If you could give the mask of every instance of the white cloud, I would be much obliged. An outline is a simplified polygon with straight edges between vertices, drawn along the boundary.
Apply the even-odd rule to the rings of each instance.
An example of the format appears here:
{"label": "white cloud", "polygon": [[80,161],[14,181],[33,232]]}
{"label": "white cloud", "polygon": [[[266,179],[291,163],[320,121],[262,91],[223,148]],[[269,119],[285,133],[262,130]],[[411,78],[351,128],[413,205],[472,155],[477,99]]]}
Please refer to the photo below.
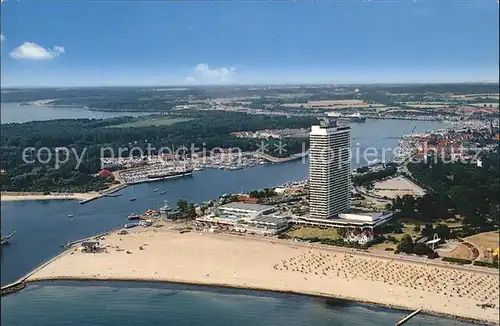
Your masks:
{"label": "white cloud", "polygon": [[38,60],[48,60],[53,59],[60,55],[65,53],[64,47],[60,46],[54,46],[53,49],[46,49],[35,43],[25,41],[21,46],[14,49],[10,54],[11,57],[15,59]]}
{"label": "white cloud", "polygon": [[226,68],[227,67],[216,68],[212,68],[207,65],[209,64],[201,63],[194,68],[194,76],[190,76],[185,78],[185,82],[192,84],[197,83],[207,84],[214,83],[214,84],[230,82],[236,73],[236,68],[232,67]]}
{"label": "white cloud", "polygon": [[2,42],[6,39],[4,35],[2,34],[0,34],[0,42]]}
{"label": "white cloud", "polygon": [[65,52],[65,50],[63,46],[54,46],[54,52],[61,54],[64,54]]}

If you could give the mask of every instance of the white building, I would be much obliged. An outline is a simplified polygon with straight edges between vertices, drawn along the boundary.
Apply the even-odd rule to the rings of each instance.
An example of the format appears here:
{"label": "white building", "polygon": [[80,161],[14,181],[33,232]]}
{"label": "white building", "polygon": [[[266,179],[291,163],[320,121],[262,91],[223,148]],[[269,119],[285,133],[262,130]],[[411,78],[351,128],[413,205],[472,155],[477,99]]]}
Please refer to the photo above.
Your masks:
{"label": "white building", "polygon": [[244,232],[249,232],[272,235],[276,234],[288,228],[288,220],[280,216],[275,214],[276,210],[274,207],[270,206],[255,204],[251,204],[236,202],[225,204],[214,208],[212,212],[208,215],[197,218],[196,220],[214,225],[220,224],[232,227],[235,231]]}
{"label": "white building", "polygon": [[335,122],[329,122],[325,119],[321,125],[312,126],[310,134],[310,148],[309,152],[310,168],[309,184],[310,190],[310,217],[314,219],[327,219],[337,217],[341,213],[347,211],[350,207],[351,178],[350,157],[349,153],[350,143],[350,126],[339,125]]}
{"label": "white building", "polygon": [[336,218],[330,219],[314,218],[309,216],[297,217],[290,221],[294,224],[310,226],[340,228],[373,229],[388,222],[392,217],[394,213],[390,211],[385,211],[383,212],[356,212],[342,213]]}

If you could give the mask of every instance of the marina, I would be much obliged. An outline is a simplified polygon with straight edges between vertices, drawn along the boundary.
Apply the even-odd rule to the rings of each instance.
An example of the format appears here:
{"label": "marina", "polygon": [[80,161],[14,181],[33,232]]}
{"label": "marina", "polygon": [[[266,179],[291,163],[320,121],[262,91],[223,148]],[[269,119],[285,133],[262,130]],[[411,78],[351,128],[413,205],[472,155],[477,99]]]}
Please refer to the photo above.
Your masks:
{"label": "marina", "polygon": [[230,152],[232,149],[221,149],[222,153],[212,153],[208,156],[199,157],[196,153],[191,158],[187,158],[160,156],[155,156],[144,158],[118,158],[114,159],[106,158],[102,159],[103,166],[118,165],[125,167],[126,169],[118,172],[119,178],[121,178],[125,184],[136,184],[191,176],[195,172],[199,172],[208,169],[213,169],[233,171],[264,164],[273,159],[272,155],[262,159],[260,152]]}

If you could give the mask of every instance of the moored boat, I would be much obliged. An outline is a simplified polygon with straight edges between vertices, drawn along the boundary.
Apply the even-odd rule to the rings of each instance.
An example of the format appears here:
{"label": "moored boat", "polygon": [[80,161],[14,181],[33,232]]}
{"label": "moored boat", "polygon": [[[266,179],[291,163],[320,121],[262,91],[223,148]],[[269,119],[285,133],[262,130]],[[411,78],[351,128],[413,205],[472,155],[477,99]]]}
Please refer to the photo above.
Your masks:
{"label": "moored boat", "polygon": [[141,218],[141,215],[139,214],[130,214],[128,217],[129,220],[136,220]]}
{"label": "moored boat", "polygon": [[160,180],[178,177],[187,176],[192,174],[193,170],[194,169],[186,169],[186,170],[163,173],[159,173],[149,174],[147,176],[148,180]]}

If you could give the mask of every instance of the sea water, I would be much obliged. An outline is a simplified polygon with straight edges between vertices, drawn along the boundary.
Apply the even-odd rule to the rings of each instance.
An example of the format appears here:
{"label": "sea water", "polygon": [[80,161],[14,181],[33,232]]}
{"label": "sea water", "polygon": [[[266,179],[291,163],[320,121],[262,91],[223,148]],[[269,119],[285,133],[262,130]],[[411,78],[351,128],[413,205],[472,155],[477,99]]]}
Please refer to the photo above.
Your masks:
{"label": "sea water", "polygon": [[[60,281],[58,282],[44,282],[29,286],[20,292],[3,298],[1,304],[2,314],[1,321],[4,326],[24,326],[28,325],[47,326],[61,325],[82,326],[98,325],[105,326],[167,325],[172,326],[239,326],[282,325],[293,326],[297,325],[328,326],[356,325],[385,326],[392,325],[405,316],[406,312],[327,299],[259,291],[241,290],[168,284],[112,282]],[[421,314],[413,318],[407,325],[426,325],[430,326],[449,325],[470,325],[466,323]]]}

